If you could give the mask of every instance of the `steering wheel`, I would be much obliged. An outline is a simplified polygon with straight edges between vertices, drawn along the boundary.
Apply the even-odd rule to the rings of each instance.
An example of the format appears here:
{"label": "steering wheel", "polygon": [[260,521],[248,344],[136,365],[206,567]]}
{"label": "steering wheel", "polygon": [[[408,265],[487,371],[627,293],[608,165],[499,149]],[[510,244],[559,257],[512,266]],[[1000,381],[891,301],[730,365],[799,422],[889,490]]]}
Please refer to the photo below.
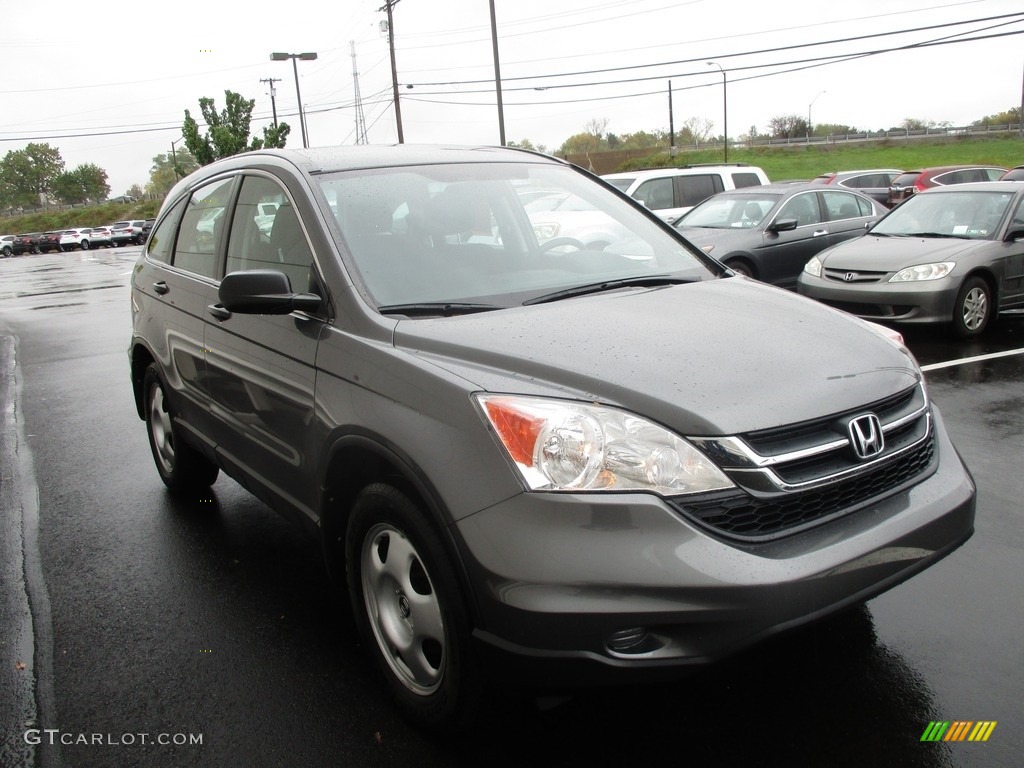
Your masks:
{"label": "steering wheel", "polygon": [[544,253],[554,248],[565,246],[570,246],[580,250],[586,250],[586,246],[583,242],[571,237],[556,237],[540,245],[540,252]]}

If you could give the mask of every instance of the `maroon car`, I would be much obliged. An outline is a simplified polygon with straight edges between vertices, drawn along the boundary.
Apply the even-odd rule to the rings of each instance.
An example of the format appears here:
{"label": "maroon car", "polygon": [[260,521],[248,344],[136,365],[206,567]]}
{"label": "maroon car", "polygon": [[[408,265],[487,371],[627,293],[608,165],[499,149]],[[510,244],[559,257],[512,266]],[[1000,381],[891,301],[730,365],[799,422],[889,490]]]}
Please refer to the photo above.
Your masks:
{"label": "maroon car", "polygon": [[973,182],[998,180],[1008,169],[998,167],[979,165],[950,165],[907,171],[895,178],[889,188],[889,195],[886,204],[891,207],[901,202],[917,192],[933,187]]}

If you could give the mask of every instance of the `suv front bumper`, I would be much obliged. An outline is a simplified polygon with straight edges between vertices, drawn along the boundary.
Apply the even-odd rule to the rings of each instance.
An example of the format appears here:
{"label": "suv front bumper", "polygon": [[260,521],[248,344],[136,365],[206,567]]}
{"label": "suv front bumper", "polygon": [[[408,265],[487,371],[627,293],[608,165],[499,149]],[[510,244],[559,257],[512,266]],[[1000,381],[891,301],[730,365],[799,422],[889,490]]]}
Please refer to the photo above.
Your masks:
{"label": "suv front bumper", "polygon": [[579,494],[524,493],[456,523],[470,582],[477,586],[478,629],[475,634],[484,656],[501,658],[490,666],[494,674],[521,682],[565,684],[635,680],[688,669],[734,652],[762,638],[801,625],[873,597],[935,563],[968,539],[974,530],[975,487],[935,412],[936,470],[919,483],[825,525],[770,542],[749,544],[723,540],[681,516],[662,500],[649,494]]}

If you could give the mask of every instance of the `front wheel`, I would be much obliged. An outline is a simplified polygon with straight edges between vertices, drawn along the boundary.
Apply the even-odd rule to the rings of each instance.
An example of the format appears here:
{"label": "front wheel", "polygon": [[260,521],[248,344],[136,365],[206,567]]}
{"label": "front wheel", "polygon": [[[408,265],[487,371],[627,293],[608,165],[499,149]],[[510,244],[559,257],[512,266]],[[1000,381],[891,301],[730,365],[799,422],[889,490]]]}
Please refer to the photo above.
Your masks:
{"label": "front wheel", "polygon": [[207,488],[215,482],[219,472],[218,467],[184,441],[178,439],[178,430],[174,421],[174,415],[156,364],[150,364],[145,373],[144,381],[145,417],[151,449],[158,472],[165,485],[173,492],[195,491]]}
{"label": "front wheel", "polygon": [[967,279],[961,287],[955,302],[952,320],[954,334],[961,338],[968,338],[981,334],[987,326],[992,312],[991,291],[987,283],[981,277],[972,277]]}
{"label": "front wheel", "polygon": [[441,731],[456,731],[469,723],[483,691],[470,642],[470,621],[461,588],[439,536],[421,508],[399,489],[385,484],[373,484],[362,490],[354,502],[348,524],[346,541],[348,589],[360,635],[386,677],[390,690],[403,712],[418,725]]}

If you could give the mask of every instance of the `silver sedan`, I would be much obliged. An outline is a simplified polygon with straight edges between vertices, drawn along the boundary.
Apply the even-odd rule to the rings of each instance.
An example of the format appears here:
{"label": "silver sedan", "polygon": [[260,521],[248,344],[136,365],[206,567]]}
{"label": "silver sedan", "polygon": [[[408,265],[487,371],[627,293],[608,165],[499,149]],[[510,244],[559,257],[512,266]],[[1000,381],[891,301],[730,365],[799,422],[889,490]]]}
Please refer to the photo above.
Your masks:
{"label": "silver sedan", "polygon": [[798,280],[798,292],[866,319],[904,324],[949,324],[956,335],[964,338],[980,334],[999,311],[1024,307],[1024,185],[1011,182],[985,182],[934,188],[914,196],[871,227],[865,236],[825,250],[808,262]]}

